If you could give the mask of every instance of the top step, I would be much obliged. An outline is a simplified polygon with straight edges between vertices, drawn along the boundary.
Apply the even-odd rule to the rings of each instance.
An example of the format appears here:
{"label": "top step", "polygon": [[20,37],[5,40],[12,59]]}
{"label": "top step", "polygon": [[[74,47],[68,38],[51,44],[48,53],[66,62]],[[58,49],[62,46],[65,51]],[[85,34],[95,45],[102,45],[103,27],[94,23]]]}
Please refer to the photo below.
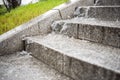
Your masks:
{"label": "top step", "polygon": [[77,17],[82,17],[91,18],[95,18],[100,20],[109,21],[120,21],[120,13],[119,15],[120,11],[120,6],[82,6],[80,7],[76,7],[74,12],[74,16]]}
{"label": "top step", "polygon": [[120,5],[120,0],[94,0],[95,6],[104,6],[107,5],[105,6],[112,5]]}

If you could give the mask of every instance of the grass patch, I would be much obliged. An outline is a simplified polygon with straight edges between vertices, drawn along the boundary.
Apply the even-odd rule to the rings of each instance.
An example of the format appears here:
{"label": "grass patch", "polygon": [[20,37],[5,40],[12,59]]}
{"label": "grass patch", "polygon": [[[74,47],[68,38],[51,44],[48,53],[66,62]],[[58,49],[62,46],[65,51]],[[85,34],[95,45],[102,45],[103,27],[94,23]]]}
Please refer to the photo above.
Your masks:
{"label": "grass patch", "polygon": [[[30,4],[23,6],[21,6],[13,10],[11,10],[10,14],[9,12],[0,14],[0,34],[2,34],[14,28],[19,25],[24,23],[41,14],[42,14],[56,6],[61,4],[69,0],[42,0],[39,2],[34,4]],[[0,13],[3,12],[5,12],[5,8],[3,7],[0,8]]]}

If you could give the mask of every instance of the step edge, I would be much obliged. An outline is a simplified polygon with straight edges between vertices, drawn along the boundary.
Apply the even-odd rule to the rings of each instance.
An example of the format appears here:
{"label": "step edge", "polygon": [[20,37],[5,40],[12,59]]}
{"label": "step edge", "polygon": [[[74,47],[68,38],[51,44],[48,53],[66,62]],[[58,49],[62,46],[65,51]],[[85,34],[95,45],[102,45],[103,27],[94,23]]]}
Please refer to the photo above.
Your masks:
{"label": "step edge", "polygon": [[[64,53],[67,53],[64,51],[62,51],[58,49],[52,47],[39,42],[40,41],[37,41],[33,39],[30,37],[29,36],[29,40],[31,40],[33,42],[45,47],[50,48],[48,49],[54,50],[60,53],[60,54],[64,54],[63,55],[77,60],[90,64],[104,69],[107,70],[114,72],[118,74],[120,74],[120,69],[119,71],[115,69],[105,66],[100,64],[89,62],[86,60],[80,59],[74,56],[72,56]],[[27,40],[28,40],[28,39],[27,38]],[[95,42],[95,44],[96,44],[96,43]],[[110,47],[110,46],[109,45],[109,47]]]}

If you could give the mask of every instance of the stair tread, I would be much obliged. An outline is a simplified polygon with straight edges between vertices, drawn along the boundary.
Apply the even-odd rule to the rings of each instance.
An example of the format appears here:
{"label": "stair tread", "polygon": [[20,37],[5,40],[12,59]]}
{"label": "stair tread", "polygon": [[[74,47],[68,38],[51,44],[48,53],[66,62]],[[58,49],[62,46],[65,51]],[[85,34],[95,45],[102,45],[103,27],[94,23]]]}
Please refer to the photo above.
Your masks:
{"label": "stair tread", "polygon": [[114,7],[120,7],[120,5],[107,5],[103,6],[79,6],[84,8],[91,7],[111,7],[109,8]]}
{"label": "stair tread", "polygon": [[75,10],[74,15],[75,13],[75,16],[80,17],[84,16],[82,17],[95,18],[100,20],[109,21],[116,21],[116,20],[120,21],[120,17],[119,12],[120,14],[119,10],[120,12],[120,6],[80,6],[82,7],[77,7]]}
{"label": "stair tread", "polygon": [[60,52],[64,54],[65,55],[69,56],[73,58],[77,58],[76,59],[84,61],[89,63],[92,64],[108,69],[114,71],[118,73],[120,73],[120,49],[118,48],[116,48],[108,46],[102,45],[103,44],[93,43],[88,41],[82,40],[78,40],[73,38],[69,38],[69,37],[57,34],[50,34],[46,36],[41,36],[29,37],[27,38],[29,41],[39,43],[39,44],[52,49]]}
{"label": "stair tread", "polygon": [[70,23],[77,24],[91,25],[99,26],[106,27],[120,28],[120,21],[106,21],[100,20],[93,18],[92,18],[79,17],[75,18],[66,20],[59,20],[58,22]]}
{"label": "stair tread", "polygon": [[30,55],[25,53],[26,52],[18,52],[16,55],[16,53],[14,54],[2,56],[0,56],[0,80],[73,80],[63,75],[51,68],[47,65],[41,62]]}

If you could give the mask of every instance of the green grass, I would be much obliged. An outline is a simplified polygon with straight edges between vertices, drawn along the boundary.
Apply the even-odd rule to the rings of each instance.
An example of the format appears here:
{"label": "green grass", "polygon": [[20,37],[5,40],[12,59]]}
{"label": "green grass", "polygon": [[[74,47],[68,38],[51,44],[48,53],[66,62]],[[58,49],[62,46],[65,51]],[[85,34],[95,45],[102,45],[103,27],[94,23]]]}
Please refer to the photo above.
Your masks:
{"label": "green grass", "polygon": [[[2,34],[14,28],[19,25],[24,23],[41,14],[42,14],[56,6],[61,4],[69,0],[42,0],[39,2],[34,4],[30,4],[25,6],[21,6],[13,10],[11,10],[10,14],[9,12],[2,14],[0,14],[0,34]],[[5,8],[3,7],[1,7],[0,12],[4,11],[5,13]]]}

